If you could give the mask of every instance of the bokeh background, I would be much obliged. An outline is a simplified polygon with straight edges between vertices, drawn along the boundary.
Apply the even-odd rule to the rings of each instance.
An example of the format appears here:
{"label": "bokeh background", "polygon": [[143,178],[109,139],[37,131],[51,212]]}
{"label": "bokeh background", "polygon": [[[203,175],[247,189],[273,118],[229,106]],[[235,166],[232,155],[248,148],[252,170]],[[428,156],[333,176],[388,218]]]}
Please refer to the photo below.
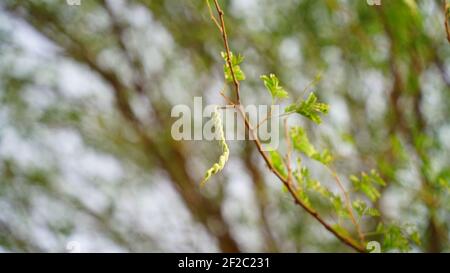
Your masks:
{"label": "bokeh background", "polygon": [[[201,251],[346,252],[351,251],[292,202],[275,177],[267,169],[251,142],[230,141],[231,157],[223,172],[213,178],[205,189],[197,187],[204,173],[220,154],[217,143],[206,141],[174,141],[171,137],[171,107],[178,104],[192,105],[194,96],[202,96],[206,104],[224,104],[219,92],[224,85],[221,58],[222,44],[220,34],[210,19],[205,0],[123,0],[105,1],[81,0],[81,6],[72,6],[61,0],[21,1],[3,0],[0,4],[0,252],[65,252],[75,242],[81,251],[104,252],[196,252]],[[331,150],[335,157],[335,168],[347,186],[349,174],[376,169],[388,183],[376,205],[383,221],[412,224],[417,227],[423,243],[410,250],[421,252],[449,252],[450,204],[450,47],[444,27],[444,1],[424,0],[384,0],[378,8],[362,0],[303,0],[281,1],[259,0],[222,0],[231,47],[246,58],[242,68],[248,77],[242,84],[242,101],[247,104],[268,104],[271,100],[258,76],[275,72],[294,98],[321,72],[322,80],[313,88],[321,100],[330,104],[332,110],[319,127],[303,121],[314,144]],[[331,179],[313,162],[308,162],[315,175],[326,185]]]}

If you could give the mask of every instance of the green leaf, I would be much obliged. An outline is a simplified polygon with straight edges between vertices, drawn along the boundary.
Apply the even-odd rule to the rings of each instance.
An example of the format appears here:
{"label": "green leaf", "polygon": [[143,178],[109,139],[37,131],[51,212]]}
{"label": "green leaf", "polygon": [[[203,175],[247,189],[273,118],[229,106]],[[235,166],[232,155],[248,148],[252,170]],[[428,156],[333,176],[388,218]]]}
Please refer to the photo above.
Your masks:
{"label": "green leaf", "polygon": [[[246,79],[245,75],[243,71],[241,70],[240,65],[243,62],[244,58],[241,54],[238,54],[238,56],[235,56],[231,51],[230,53],[231,63],[233,71],[237,81],[241,81]],[[224,74],[226,81],[231,82],[233,82],[233,77],[227,60],[227,56],[226,52],[221,52],[221,55],[225,62],[224,69]]]}
{"label": "green leaf", "polygon": [[312,158],[324,164],[324,165],[328,165],[333,159],[333,158],[330,152],[326,149],[321,152],[323,153],[317,153],[312,156]]}
{"label": "green leaf", "polygon": [[298,195],[305,205],[311,208],[312,208],[311,202],[307,194],[306,195],[306,191],[300,189],[299,191],[298,189]]}
{"label": "green leaf", "polygon": [[386,187],[386,183],[381,177],[378,173],[377,171],[373,170],[371,170],[370,175],[370,179],[372,179],[372,181],[379,185],[384,187],[385,185]]}
{"label": "green leaf", "polygon": [[435,187],[439,190],[444,194],[446,194],[444,193],[450,194],[450,168],[447,167],[447,168],[442,169],[431,182],[434,188]]}
{"label": "green leaf", "polygon": [[353,207],[359,216],[361,217],[363,216],[365,211],[367,208],[367,206],[363,201],[359,200],[355,200],[352,205],[353,205]]}
{"label": "green leaf", "polygon": [[288,97],[288,93],[279,83],[279,79],[273,74],[268,75],[270,76],[264,75],[260,77],[263,81],[265,86],[270,93],[273,99],[281,99],[286,98]]}
{"label": "green leaf", "polygon": [[303,153],[309,157],[322,163],[325,165],[329,164],[333,158],[329,151],[325,150],[320,154],[310,142],[305,130],[301,127],[293,127],[290,131],[290,135],[292,140],[294,149],[298,151]]}
{"label": "green leaf", "polygon": [[320,114],[327,114],[329,110],[329,105],[324,103],[318,102],[318,100],[314,93],[310,93],[307,99],[290,105],[285,108],[285,112],[295,112],[306,117],[310,119],[314,122],[318,124],[322,122]]}
{"label": "green leaf", "polygon": [[437,181],[437,187],[441,188],[444,192],[445,191],[450,194],[450,180],[447,180],[443,178],[438,178]]}
{"label": "green leaf", "polygon": [[412,233],[410,235],[411,240],[417,245],[421,245],[421,241],[419,232],[417,230]]}
{"label": "green leaf", "polygon": [[331,227],[337,232],[337,233],[346,238],[353,243],[353,244],[358,245],[358,241],[357,243],[354,239],[352,239],[351,235],[348,230],[344,227],[338,224],[336,224]]}
{"label": "green leaf", "polygon": [[273,151],[269,151],[269,157],[270,155],[271,162],[274,167],[282,176],[286,176],[286,171],[282,157],[277,151],[271,150]]}
{"label": "green leaf", "polygon": [[393,250],[399,250],[403,252],[408,252],[411,248],[411,244],[413,243],[417,245],[421,244],[420,236],[415,226],[408,224],[400,226],[395,224],[385,225],[381,222],[377,225],[376,233],[383,233],[383,247],[386,251]]}
{"label": "green leaf", "polygon": [[[308,177],[309,179],[309,173],[308,169],[304,168],[300,169],[298,169],[294,170],[293,175],[299,187],[298,188],[297,192],[298,196],[302,201],[304,204],[311,208],[312,208],[312,206],[309,198],[306,191],[306,183],[305,178]],[[300,166],[300,161],[298,161],[298,166]]]}
{"label": "green leaf", "polygon": [[326,198],[328,198],[332,197],[332,193],[318,181],[313,179],[309,179],[307,182],[307,187],[308,189],[318,193],[322,196]]}
{"label": "green leaf", "polygon": [[379,211],[375,208],[367,208],[366,214],[369,216],[375,217],[379,217],[381,215]]}
{"label": "green leaf", "polygon": [[384,233],[384,226],[383,222],[380,222],[377,224],[376,231],[374,232],[379,233]]}
{"label": "green leaf", "polygon": [[361,200],[355,200],[352,205],[355,210],[360,217],[367,215],[368,216],[374,216],[372,217],[380,216],[380,214],[378,210],[374,208],[369,208],[365,202]]}
{"label": "green leaf", "polygon": [[333,194],[317,180],[311,178],[309,171],[309,169],[305,167],[304,167],[299,170],[295,170],[294,172],[294,176],[296,179],[300,187],[305,189],[319,193],[322,197],[329,198],[333,196]]}
{"label": "green leaf", "polygon": [[295,127],[291,128],[290,133],[292,140],[294,149],[295,149],[305,154],[309,157],[311,157],[316,154],[317,154],[317,152],[313,145],[311,144],[305,131],[302,127]]}
{"label": "green leaf", "polygon": [[340,196],[331,196],[331,202],[335,210],[338,215],[343,217],[348,218],[350,217],[349,213]]}
{"label": "green leaf", "polygon": [[386,184],[376,171],[372,170],[368,175],[364,172],[361,173],[361,177],[359,178],[353,175],[350,176],[350,180],[354,186],[355,190],[363,192],[370,200],[374,202],[375,201],[380,197],[380,193],[376,187],[374,186],[376,185],[385,186]]}
{"label": "green leaf", "polygon": [[410,250],[410,247],[408,239],[405,235],[400,227],[395,225],[392,225],[385,228],[385,232],[383,245],[383,249],[389,250],[390,249],[398,249],[401,251],[405,252]]}
{"label": "green leaf", "polygon": [[336,212],[339,216],[348,218],[349,214],[347,209],[342,200],[341,197],[337,196],[326,187],[324,186],[318,181],[310,177],[309,169],[305,167],[300,168],[302,169],[296,169],[293,174],[299,186],[298,195],[306,205],[307,204],[311,209],[312,207],[309,197],[309,193],[314,193],[328,201],[332,206]]}

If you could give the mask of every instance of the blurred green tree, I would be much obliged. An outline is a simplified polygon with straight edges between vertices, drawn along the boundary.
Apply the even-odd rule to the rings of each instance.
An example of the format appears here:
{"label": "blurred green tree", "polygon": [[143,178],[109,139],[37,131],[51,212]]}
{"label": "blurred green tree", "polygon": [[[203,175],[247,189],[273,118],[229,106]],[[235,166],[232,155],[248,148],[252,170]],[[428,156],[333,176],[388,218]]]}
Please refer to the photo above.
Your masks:
{"label": "blurred green tree", "polygon": [[[4,0],[0,6],[0,251],[64,251],[68,241],[79,240],[84,251],[314,251],[352,251],[294,205],[267,169],[252,144],[246,141],[230,143],[231,157],[221,176],[214,176],[215,182],[200,190],[198,185],[203,173],[217,157],[217,144],[205,141],[174,141],[170,134],[172,105],[191,104],[193,96],[203,96],[208,103],[222,103],[218,91],[223,84],[221,36],[212,22],[205,1],[145,0],[111,1],[81,1],[81,6],[69,6],[63,1],[22,1]],[[336,172],[346,187],[354,183],[363,188],[370,179],[363,175],[342,179],[363,170],[369,175],[375,168],[387,185],[379,189],[375,204],[382,226],[366,220],[364,230],[376,230],[371,234],[363,234],[370,240],[383,241],[382,250],[437,252],[449,251],[450,205],[450,50],[447,38],[443,1],[408,0],[382,1],[382,6],[370,6],[364,1],[310,0],[288,1],[248,0],[244,1],[220,1],[227,18],[231,48],[247,57],[241,66],[247,77],[241,89],[242,101],[267,105],[267,94],[258,76],[273,73],[294,98],[302,96],[309,82],[317,96],[331,106],[329,114],[318,127],[299,119],[294,121],[310,136],[308,145],[333,153]],[[334,178],[313,161],[306,158],[311,174],[332,190]],[[399,239],[402,231],[390,223],[408,223],[416,228],[411,233],[412,241],[423,241],[411,249]],[[318,198],[310,201],[326,212],[329,205]],[[354,212],[366,210],[357,201]],[[313,82],[320,71],[322,80]],[[388,238],[380,238],[382,232],[390,234]],[[326,215],[330,222],[340,220]]]}

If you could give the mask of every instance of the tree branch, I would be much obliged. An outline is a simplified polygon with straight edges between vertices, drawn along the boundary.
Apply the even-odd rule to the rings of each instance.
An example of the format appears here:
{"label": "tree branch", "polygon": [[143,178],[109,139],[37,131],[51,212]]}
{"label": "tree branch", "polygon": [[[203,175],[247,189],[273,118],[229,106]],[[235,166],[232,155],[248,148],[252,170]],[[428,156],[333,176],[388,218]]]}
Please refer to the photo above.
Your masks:
{"label": "tree branch", "polygon": [[214,0],[216,10],[219,15],[222,32],[222,37],[227,56],[227,64],[229,65],[237,98],[237,103],[236,108],[243,118],[245,126],[249,131],[252,136],[253,141],[256,146],[259,153],[263,158],[270,171],[285,185],[289,193],[294,199],[295,203],[302,207],[303,209],[313,217],[324,227],[345,244],[359,252],[365,252],[365,249],[351,238],[349,238],[341,234],[329,224],[314,210],[308,206],[301,200],[292,184],[275,169],[266,153],[263,149],[262,145],[258,137],[250,123],[241,105],[240,96],[240,85],[235,76],[231,62],[231,55],[224,19],[224,13],[219,4],[218,0]]}

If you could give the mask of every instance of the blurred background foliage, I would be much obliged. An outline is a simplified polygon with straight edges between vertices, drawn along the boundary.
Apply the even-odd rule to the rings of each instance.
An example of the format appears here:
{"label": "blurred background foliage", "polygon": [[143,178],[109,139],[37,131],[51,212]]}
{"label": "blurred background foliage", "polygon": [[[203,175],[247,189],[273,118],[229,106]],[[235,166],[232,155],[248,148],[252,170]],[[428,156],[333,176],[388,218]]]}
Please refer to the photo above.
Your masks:
{"label": "blurred background foliage", "polygon": [[[197,187],[203,173],[218,156],[217,143],[205,141],[174,141],[171,137],[171,106],[178,104],[192,105],[194,96],[203,96],[205,103],[224,103],[218,92],[223,86],[220,33],[211,21],[204,0],[156,0],[82,1],[80,6],[70,6],[64,1],[5,0],[0,3],[0,251],[66,251],[67,242],[78,241],[82,251],[255,251],[346,252],[351,251],[295,205],[264,165],[250,142],[230,141],[231,159],[221,175],[215,176],[204,190]],[[222,0],[232,50],[247,57],[242,67],[248,77],[242,84],[242,101],[247,104],[266,104],[271,102],[259,79],[260,74],[276,73],[288,92],[298,97],[319,72],[323,78],[314,89],[321,100],[330,104],[331,112],[320,126],[308,128],[311,140],[317,146],[331,150],[335,157],[336,169],[347,186],[349,174],[377,169],[387,183],[377,204],[383,222],[412,224],[418,229],[422,244],[408,251],[431,252],[449,252],[450,204],[450,48],[445,34],[443,0],[383,0],[380,7],[370,6],[365,1],[335,0],[304,0],[282,1],[256,0]],[[332,180],[313,162],[307,162],[317,177],[326,184]]]}

